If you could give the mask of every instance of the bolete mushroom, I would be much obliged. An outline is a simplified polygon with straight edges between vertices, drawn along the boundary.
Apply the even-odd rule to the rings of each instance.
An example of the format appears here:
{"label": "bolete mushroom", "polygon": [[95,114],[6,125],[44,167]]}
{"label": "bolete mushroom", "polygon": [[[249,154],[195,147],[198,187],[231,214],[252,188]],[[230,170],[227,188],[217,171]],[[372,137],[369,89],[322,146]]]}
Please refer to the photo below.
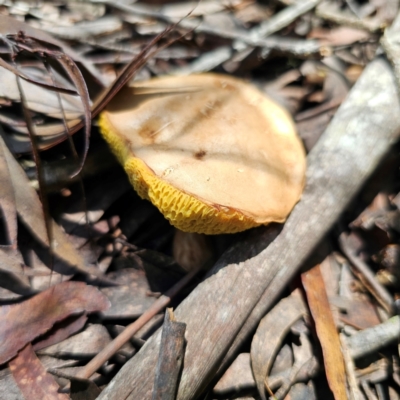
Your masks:
{"label": "bolete mushroom", "polygon": [[150,200],[174,226],[184,231],[211,234],[232,233],[272,222],[283,222],[301,196],[305,180],[306,161],[304,149],[288,112],[252,85],[232,77],[214,74],[200,74],[184,77],[165,77],[139,83],[122,89],[101,115],[100,126],[102,134],[125,169],[133,186],[141,197]]}

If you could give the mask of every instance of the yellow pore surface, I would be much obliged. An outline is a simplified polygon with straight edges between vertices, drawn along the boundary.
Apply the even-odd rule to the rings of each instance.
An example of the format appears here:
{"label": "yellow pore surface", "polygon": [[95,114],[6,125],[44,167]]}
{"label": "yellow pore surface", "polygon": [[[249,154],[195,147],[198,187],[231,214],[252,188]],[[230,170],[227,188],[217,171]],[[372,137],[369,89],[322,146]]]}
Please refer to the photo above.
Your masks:
{"label": "yellow pore surface", "polygon": [[166,77],[138,83],[133,87],[126,87],[119,93],[100,117],[101,132],[126,171],[132,184],[140,196],[151,201],[173,225],[184,231],[212,234],[237,232],[269,222],[283,222],[301,195],[306,167],[304,150],[288,113],[251,85],[230,77],[212,74],[204,74],[185,77]]}

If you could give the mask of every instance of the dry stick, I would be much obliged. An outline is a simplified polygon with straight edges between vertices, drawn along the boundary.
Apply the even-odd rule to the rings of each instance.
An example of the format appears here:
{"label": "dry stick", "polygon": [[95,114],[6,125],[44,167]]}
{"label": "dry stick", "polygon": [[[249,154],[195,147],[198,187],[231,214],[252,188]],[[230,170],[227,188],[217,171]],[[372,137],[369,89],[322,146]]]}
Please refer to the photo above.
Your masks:
{"label": "dry stick", "polygon": [[298,18],[304,14],[310,11],[319,4],[322,0],[307,0],[305,1],[299,1],[290,6],[287,7],[277,13],[267,20],[261,23],[257,26],[249,31],[249,36],[255,39],[259,39],[264,38],[288,26]]}
{"label": "dry stick", "polygon": [[153,305],[134,322],[126,327],[124,331],[120,334],[101,351],[81,370],[77,376],[78,378],[87,379],[95,372],[121,348],[126,343],[131,339],[133,335],[149,321],[153,317],[167,306],[173,297],[177,295],[192,279],[199,271],[201,267],[194,269],[187,274],[163,295],[159,297]]}
{"label": "dry stick", "polygon": [[[306,0],[304,1],[299,1],[285,8],[277,13],[267,20],[261,23],[249,31],[246,37],[253,41],[257,41],[265,39],[271,35],[286,27],[295,21],[299,17],[315,8],[322,0]],[[240,47],[240,54],[246,55],[255,47],[248,44],[243,48],[243,41],[239,39],[233,46],[236,48]],[[264,47],[260,57],[266,58],[268,55],[271,49]]]}
{"label": "dry stick", "polygon": [[393,297],[385,287],[376,279],[374,274],[367,264],[358,257],[350,247],[350,245],[346,237],[346,234],[341,234],[339,240],[340,247],[343,252],[353,266],[357,269],[359,278],[365,285],[370,292],[389,315],[393,313]]}
{"label": "dry stick", "polygon": [[[301,201],[295,207],[277,238],[265,250],[250,258],[241,257],[246,249],[232,251],[217,263],[213,275],[199,285],[175,310],[176,319],[187,324],[186,337],[187,343],[183,370],[177,400],[195,399],[202,392],[213,377],[224,356],[229,352],[223,363],[224,368],[247,336],[251,333],[261,317],[272,305],[278,296],[319,243],[332,227],[396,140],[400,132],[400,106],[391,69],[386,60],[378,59],[370,63],[331,122],[329,126],[309,155],[309,162],[307,187]],[[160,337],[159,332],[152,336],[135,356],[129,360],[97,399],[101,400],[108,399],[150,399],[154,380],[154,368],[158,356]]]}
{"label": "dry stick", "polygon": [[355,375],[355,367],[354,362],[349,353],[349,350],[345,340],[346,339],[343,333],[339,334],[341,342],[342,352],[345,364],[347,380],[349,388],[349,392],[350,398],[349,400],[359,400],[364,399],[360,393],[357,382],[357,379]]}
{"label": "dry stick", "polygon": [[321,18],[335,23],[341,25],[353,27],[359,29],[365,30],[372,33],[380,30],[384,28],[380,23],[371,19],[361,19],[351,15],[346,14],[342,12],[333,4],[323,2],[316,10],[316,15]]}
{"label": "dry stick", "polygon": [[350,354],[352,358],[357,359],[374,353],[384,347],[397,342],[400,334],[400,320],[399,316],[394,316],[386,321],[373,327],[365,329],[353,335],[346,339]]}

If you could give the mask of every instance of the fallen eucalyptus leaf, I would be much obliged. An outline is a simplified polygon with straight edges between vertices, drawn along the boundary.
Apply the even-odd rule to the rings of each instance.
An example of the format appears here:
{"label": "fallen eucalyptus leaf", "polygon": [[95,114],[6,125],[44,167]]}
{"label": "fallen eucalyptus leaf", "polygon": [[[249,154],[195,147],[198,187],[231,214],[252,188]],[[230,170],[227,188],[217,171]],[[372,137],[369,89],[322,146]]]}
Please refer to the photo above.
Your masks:
{"label": "fallen eucalyptus leaf", "polygon": [[71,315],[86,312],[102,311],[109,307],[109,302],[99,290],[82,282],[64,282],[49,288],[49,289],[19,304],[0,307],[0,364],[4,363],[14,356],[21,348],[34,339],[48,331],[55,323]]}

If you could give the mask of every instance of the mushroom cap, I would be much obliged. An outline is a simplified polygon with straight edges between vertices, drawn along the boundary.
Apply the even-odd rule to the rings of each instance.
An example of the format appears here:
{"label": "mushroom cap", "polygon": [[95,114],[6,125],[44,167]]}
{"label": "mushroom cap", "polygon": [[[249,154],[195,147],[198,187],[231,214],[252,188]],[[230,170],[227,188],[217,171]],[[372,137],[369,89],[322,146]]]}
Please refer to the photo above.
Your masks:
{"label": "mushroom cap", "polygon": [[212,234],[237,232],[269,222],[283,222],[301,196],[305,180],[306,161],[304,149],[289,113],[252,85],[232,77],[214,74],[201,74],[184,77],[164,77],[138,83],[122,89],[100,116],[100,131],[125,169],[133,186],[140,196],[149,200],[158,207],[171,224],[184,231]]}

